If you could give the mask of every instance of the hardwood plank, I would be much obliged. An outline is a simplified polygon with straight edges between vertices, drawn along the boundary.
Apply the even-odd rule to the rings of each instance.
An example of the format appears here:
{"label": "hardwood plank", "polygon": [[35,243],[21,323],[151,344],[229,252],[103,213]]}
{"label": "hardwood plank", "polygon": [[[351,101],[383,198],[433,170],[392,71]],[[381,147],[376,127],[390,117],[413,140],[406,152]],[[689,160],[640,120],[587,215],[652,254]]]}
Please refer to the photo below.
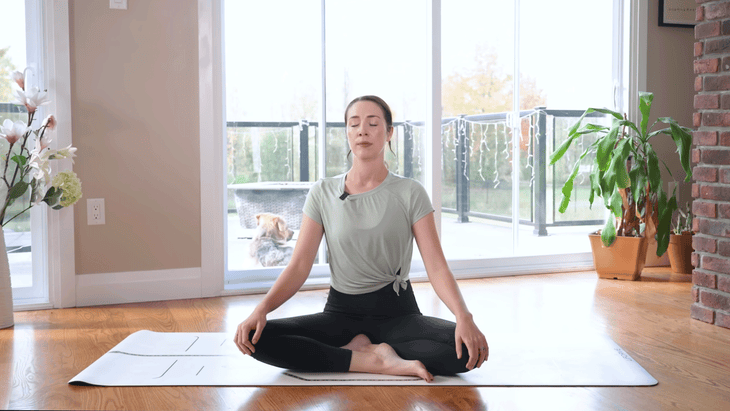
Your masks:
{"label": "hardwood plank", "polygon": [[[201,332],[232,332],[261,299],[261,295],[171,301],[16,313],[16,327],[0,331],[0,380],[9,382],[0,386],[0,408],[19,409],[107,409],[164,410],[171,409],[312,410],[474,410],[517,409],[602,410],[643,410],[653,409],[700,410],[721,409],[730,402],[730,330],[690,319],[691,283],[673,282],[659,271],[637,282],[599,280],[594,272],[495,278],[459,281],[464,296],[479,325],[486,334],[519,332],[545,334],[587,329],[605,332],[659,381],[657,387],[568,387],[542,388],[520,387],[264,387],[84,387],[67,385],[67,381],[130,334],[139,330]],[[268,317],[275,318],[321,311],[326,299],[326,289],[300,293]],[[424,314],[454,319],[427,282],[413,285],[417,300]]]}

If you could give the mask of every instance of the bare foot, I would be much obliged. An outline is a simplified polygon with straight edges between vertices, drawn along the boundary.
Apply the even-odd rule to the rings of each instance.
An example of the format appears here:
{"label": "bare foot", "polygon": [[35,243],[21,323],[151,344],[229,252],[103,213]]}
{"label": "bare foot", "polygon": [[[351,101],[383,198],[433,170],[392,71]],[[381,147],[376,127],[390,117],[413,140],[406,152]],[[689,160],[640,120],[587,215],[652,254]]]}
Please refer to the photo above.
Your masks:
{"label": "bare foot", "polygon": [[427,370],[423,363],[417,360],[406,360],[400,357],[390,345],[383,343],[378,345],[377,345],[373,352],[383,360],[383,370],[382,374],[417,376],[422,378],[428,382],[432,381],[433,377]]}
{"label": "bare foot", "polygon": [[369,339],[368,337],[363,334],[359,334],[352,339],[349,343],[341,348],[348,349],[352,351],[368,352],[372,351],[375,347]]}
{"label": "bare foot", "polygon": [[428,382],[432,381],[433,377],[421,362],[416,360],[406,360],[400,357],[391,346],[385,343],[379,344],[367,344],[371,341],[363,335],[357,335],[348,345],[341,347],[353,350],[350,368],[350,372],[378,373],[377,374],[408,376],[416,376],[422,378]]}

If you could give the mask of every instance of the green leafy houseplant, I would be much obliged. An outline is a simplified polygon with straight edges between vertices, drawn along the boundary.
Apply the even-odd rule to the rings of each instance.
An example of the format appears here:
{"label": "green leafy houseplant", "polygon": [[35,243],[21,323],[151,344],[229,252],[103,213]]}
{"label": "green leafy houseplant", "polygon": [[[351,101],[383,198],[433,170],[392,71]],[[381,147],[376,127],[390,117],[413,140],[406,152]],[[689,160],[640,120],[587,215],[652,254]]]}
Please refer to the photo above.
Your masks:
{"label": "green leafy houseplant", "polygon": [[[566,211],[573,189],[573,183],[578,173],[581,160],[589,154],[595,154],[590,179],[591,185],[589,199],[592,208],[595,197],[603,198],[605,206],[615,218],[608,218],[601,232],[601,240],[606,247],[611,246],[618,236],[642,237],[647,223],[656,226],[657,255],[662,256],[668,247],[672,216],[677,207],[675,193],[667,194],[662,187],[660,160],[649,140],[661,133],[670,136],[676,145],[680,163],[686,174],[685,181],[691,181],[690,150],[692,142],[691,130],[680,126],[673,118],[661,117],[648,128],[649,115],[653,99],[653,93],[639,92],[639,104],[641,119],[638,125],[616,112],[606,109],[588,108],[569,132],[568,138],[550,155],[550,165],[554,164],[561,159],[574,140],[585,134],[597,133],[598,139],[582,153],[562,189],[563,197],[559,210],[562,214]],[[612,117],[611,127],[591,123],[583,124],[584,117],[593,112],[603,113]],[[652,132],[658,122],[669,126]]]}

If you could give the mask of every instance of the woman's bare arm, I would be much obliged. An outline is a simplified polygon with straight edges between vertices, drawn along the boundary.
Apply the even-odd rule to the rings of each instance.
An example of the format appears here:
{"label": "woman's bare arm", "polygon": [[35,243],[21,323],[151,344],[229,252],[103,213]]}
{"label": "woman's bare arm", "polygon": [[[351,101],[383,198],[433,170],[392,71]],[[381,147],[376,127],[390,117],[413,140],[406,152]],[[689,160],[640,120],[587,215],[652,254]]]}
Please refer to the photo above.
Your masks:
{"label": "woman's bare arm", "polygon": [[471,316],[452,273],[448,265],[441,246],[436,229],[434,218],[434,213],[430,214],[422,218],[413,225],[413,231],[418,247],[423,259],[427,274],[432,285],[440,299],[444,302],[457,319]]}
{"label": "woman's bare arm", "polygon": [[486,339],[476,325],[471,314],[468,309],[451,270],[449,268],[441,246],[435,224],[434,214],[430,213],[415,223],[412,228],[417,243],[430,281],[437,294],[455,316],[457,324],[455,333],[456,351],[458,359],[462,357],[462,343],[466,345],[469,356],[469,360],[466,365],[468,369],[481,366],[488,356],[488,347]]}

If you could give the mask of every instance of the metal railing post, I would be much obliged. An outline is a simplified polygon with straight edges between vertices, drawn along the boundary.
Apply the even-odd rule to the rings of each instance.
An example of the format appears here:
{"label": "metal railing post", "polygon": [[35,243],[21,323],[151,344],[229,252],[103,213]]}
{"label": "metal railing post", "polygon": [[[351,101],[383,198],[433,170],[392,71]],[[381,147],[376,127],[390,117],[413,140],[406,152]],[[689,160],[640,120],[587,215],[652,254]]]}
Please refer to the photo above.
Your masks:
{"label": "metal railing post", "polygon": [[413,126],[409,124],[407,120],[403,124],[404,131],[403,148],[404,176],[409,178],[413,178],[413,149],[414,145]]}
{"label": "metal railing post", "polygon": [[537,115],[537,132],[535,137],[534,152],[534,164],[533,171],[535,174],[535,184],[534,188],[535,194],[535,227],[533,233],[539,236],[547,236],[548,234],[546,227],[547,199],[546,194],[547,188],[546,184],[547,168],[546,154],[547,148],[547,115],[545,111],[546,107],[536,107]]}
{"label": "metal railing post", "polygon": [[300,181],[309,181],[309,148],[308,150],[309,142],[308,144],[309,136],[309,124],[308,120],[300,120],[299,127],[300,168]]}
{"label": "metal railing post", "polygon": [[460,115],[457,121],[457,135],[456,158],[456,195],[457,221],[461,223],[469,222],[468,214],[470,209],[469,198],[469,160],[468,123],[465,118],[465,115]]}

